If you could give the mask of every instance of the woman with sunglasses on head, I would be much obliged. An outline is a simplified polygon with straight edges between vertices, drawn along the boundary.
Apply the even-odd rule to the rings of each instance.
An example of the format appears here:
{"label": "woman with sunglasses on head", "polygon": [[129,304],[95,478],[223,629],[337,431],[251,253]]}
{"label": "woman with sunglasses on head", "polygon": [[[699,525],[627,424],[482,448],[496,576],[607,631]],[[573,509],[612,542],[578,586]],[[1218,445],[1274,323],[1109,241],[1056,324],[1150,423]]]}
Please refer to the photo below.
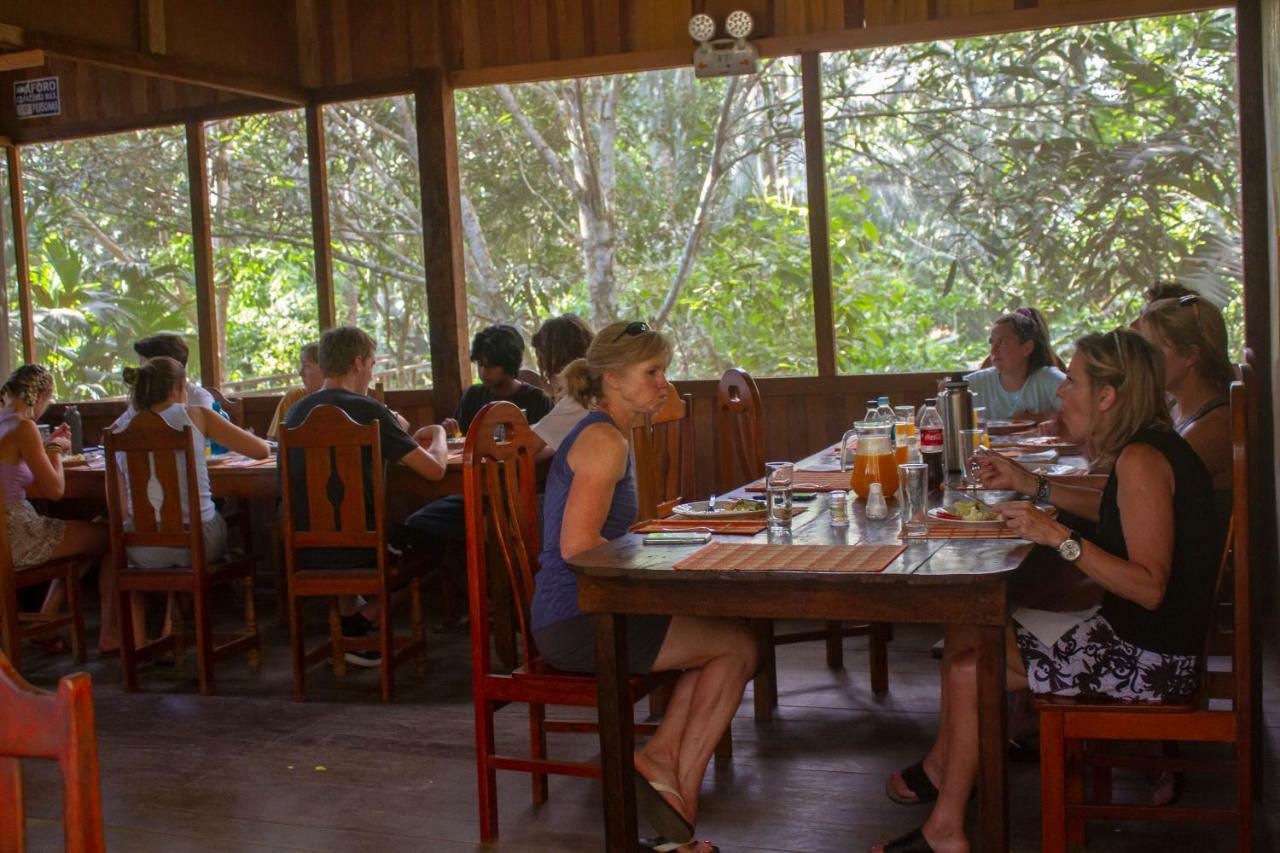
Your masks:
{"label": "woman with sunglasses on head", "polygon": [[[1173,429],[1163,392],[1163,367],[1158,350],[1133,330],[1119,330],[1080,338],[1058,394],[1067,431],[1100,466],[1111,471],[1103,491],[1049,482],[996,455],[983,460],[983,482],[987,487],[1015,489],[1096,524],[1087,540],[1029,501],[1009,502],[999,507],[1010,526],[1027,540],[1053,548],[1104,590],[1101,608],[1064,630],[1019,610],[1008,629],[1007,688],[1062,695],[1104,696],[1130,700],[1171,700],[1189,695],[1198,685],[1197,662],[1205,638],[1218,555],[1216,522],[1211,507],[1209,474],[1193,449]],[[939,736],[926,758],[886,781],[887,795],[900,804],[937,802],[923,827],[882,847],[887,851],[968,851],[963,814],[977,771],[977,672],[972,629],[949,628],[942,674],[942,710]]]}
{"label": "woman with sunglasses on head", "polygon": [[[640,322],[610,324],[596,335],[585,355],[563,370],[564,390],[589,412],[558,446],[546,484],[543,548],[532,607],[533,635],[542,658],[560,670],[588,673],[596,670],[595,641],[591,619],[577,607],[577,579],[567,564],[577,555],[624,535],[637,516],[637,498],[629,439],[634,420],[660,410],[670,390],[664,374],[671,357],[671,345],[662,335]],[[631,672],[681,672],[657,733],[634,755],[641,818],[664,840],[653,849],[707,852],[715,847],[693,839],[701,781],[713,750],[729,724],[756,666],[756,642],[745,625],[734,621],[684,616],[629,616],[627,626]]]}

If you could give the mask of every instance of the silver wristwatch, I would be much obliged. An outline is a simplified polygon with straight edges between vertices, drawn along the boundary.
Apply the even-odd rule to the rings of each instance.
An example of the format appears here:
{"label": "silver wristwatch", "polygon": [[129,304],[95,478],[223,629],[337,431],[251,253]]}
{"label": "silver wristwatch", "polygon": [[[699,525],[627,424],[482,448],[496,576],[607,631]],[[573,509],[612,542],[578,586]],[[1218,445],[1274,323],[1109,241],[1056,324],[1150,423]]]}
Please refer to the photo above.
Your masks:
{"label": "silver wristwatch", "polygon": [[1082,543],[1083,539],[1079,533],[1073,530],[1069,533],[1068,538],[1063,541],[1057,548],[1058,553],[1064,560],[1073,562],[1081,556],[1082,552]]}

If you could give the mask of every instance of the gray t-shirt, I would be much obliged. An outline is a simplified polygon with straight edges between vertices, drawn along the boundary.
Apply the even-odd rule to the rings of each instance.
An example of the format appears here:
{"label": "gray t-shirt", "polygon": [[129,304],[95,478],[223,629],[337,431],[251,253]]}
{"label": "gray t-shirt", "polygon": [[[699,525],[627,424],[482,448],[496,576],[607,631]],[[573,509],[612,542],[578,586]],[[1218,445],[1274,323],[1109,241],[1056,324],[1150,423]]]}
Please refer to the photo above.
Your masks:
{"label": "gray t-shirt", "polygon": [[1038,412],[1059,411],[1061,403],[1056,394],[1057,388],[1067,378],[1062,371],[1050,365],[1032,372],[1018,391],[1010,392],[1001,385],[997,369],[993,366],[964,376],[978,397],[975,405],[986,407],[988,420],[1007,420],[1022,412]]}
{"label": "gray t-shirt", "polygon": [[532,426],[532,430],[553,450],[558,450],[561,444],[571,431],[587,414],[587,410],[571,396],[566,395],[560,399],[550,411]]}

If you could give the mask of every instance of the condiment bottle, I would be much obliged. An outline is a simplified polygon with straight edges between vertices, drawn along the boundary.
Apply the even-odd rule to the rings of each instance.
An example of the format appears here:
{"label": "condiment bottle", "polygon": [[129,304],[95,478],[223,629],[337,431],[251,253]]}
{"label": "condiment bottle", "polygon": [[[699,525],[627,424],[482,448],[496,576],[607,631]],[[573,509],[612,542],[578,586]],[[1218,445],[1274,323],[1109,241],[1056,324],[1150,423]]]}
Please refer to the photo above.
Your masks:
{"label": "condiment bottle", "polygon": [[847,527],[849,523],[849,515],[847,499],[847,495],[845,491],[836,490],[829,493],[829,512],[831,525],[835,527]]}

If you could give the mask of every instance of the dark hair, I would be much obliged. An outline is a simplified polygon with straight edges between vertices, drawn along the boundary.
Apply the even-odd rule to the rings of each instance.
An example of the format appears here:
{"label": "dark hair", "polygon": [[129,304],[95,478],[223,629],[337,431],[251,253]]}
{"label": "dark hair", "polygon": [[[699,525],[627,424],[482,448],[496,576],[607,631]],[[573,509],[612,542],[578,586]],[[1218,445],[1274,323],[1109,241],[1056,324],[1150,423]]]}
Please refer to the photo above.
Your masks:
{"label": "dark hair", "polygon": [[136,410],[143,411],[169,399],[175,387],[184,383],[186,378],[185,367],[175,359],[165,356],[150,357],[142,366],[125,368],[123,372],[124,382],[130,386],[130,402]]}
{"label": "dark hair", "polygon": [[149,359],[160,357],[167,357],[176,361],[184,367],[188,364],[189,348],[181,336],[171,333],[159,333],[142,338],[133,344],[133,348],[136,354],[142,358]]}
{"label": "dark hair", "polygon": [[322,335],[318,344],[317,363],[326,377],[339,377],[349,373],[356,358],[371,359],[376,350],[376,343],[367,333],[357,327],[348,325],[336,327],[327,331]]}
{"label": "dark hair", "polygon": [[532,344],[542,368],[549,378],[558,376],[565,367],[574,360],[584,357],[595,335],[584,320],[574,314],[565,314],[545,321],[532,337]]}
{"label": "dark hair", "polygon": [[[1044,318],[1037,319],[1021,311],[1003,315],[992,324],[993,328],[1002,325],[1008,326],[1023,344],[1029,340],[1035,345],[1028,358],[1027,376],[1051,363],[1051,352],[1048,345],[1046,328],[1042,324]],[[1035,309],[1025,309],[1031,312]]]}
{"label": "dark hair", "polygon": [[53,391],[53,376],[43,365],[23,364],[12,372],[0,389],[0,397],[7,401],[21,399],[29,406],[34,408],[41,394]]}
{"label": "dark hair", "polygon": [[304,346],[301,351],[301,357],[318,365],[319,363],[319,345],[316,341]]}
{"label": "dark hair", "polygon": [[472,341],[470,352],[471,361],[501,368],[510,376],[517,376],[522,363],[524,351],[524,340],[518,331],[510,325],[492,325],[483,329],[475,335]]}
{"label": "dark hair", "polygon": [[1199,295],[1198,292],[1179,283],[1168,281],[1156,281],[1145,290],[1144,299],[1148,304],[1163,299],[1176,299],[1188,295]]}

